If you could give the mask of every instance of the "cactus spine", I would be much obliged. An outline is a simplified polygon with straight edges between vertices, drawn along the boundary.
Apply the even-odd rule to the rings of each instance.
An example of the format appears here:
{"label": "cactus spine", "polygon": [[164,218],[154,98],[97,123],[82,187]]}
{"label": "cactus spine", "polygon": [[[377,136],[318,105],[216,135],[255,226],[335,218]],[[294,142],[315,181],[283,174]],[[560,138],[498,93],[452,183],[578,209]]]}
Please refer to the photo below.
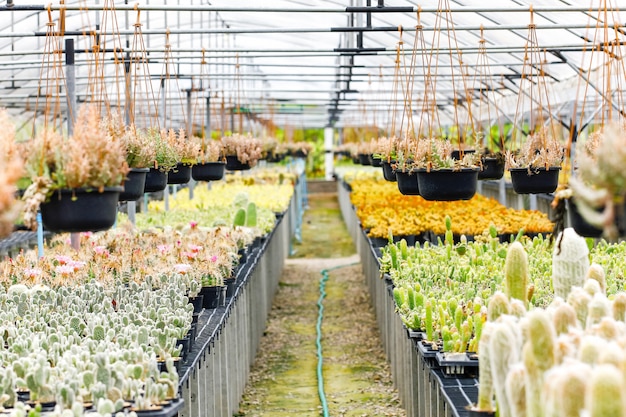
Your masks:
{"label": "cactus spine", "polygon": [[583,287],[587,271],[590,267],[588,258],[589,252],[585,239],[577,234],[573,228],[566,228],[558,237],[554,248],[552,278],[553,286],[556,296],[566,299],[574,286]]}
{"label": "cactus spine", "polygon": [[505,268],[506,293],[509,298],[521,300],[527,307],[528,265],[528,257],[521,243],[516,241],[511,244],[506,255]]}

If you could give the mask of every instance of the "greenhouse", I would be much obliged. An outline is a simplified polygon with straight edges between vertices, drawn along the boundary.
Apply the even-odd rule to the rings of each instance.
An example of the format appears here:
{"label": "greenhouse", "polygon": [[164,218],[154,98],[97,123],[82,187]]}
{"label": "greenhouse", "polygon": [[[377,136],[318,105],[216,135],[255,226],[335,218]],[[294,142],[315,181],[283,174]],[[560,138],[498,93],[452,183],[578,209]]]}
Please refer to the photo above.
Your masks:
{"label": "greenhouse", "polygon": [[242,417],[246,416],[559,417],[626,417],[626,58],[626,0],[463,0],[331,0],[254,2],[239,0],[53,0],[0,1],[0,417]]}

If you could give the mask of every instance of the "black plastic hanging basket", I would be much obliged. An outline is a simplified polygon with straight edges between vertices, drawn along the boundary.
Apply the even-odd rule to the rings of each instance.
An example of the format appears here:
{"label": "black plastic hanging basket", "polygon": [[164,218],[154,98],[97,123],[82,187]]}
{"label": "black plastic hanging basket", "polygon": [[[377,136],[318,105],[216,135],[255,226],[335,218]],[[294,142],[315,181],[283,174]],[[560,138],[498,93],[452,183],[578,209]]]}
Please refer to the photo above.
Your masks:
{"label": "black plastic hanging basket", "polygon": [[369,154],[358,154],[358,159],[360,164],[366,166],[367,166],[371,165],[370,158]]}
{"label": "black plastic hanging basket", "polygon": [[227,155],[226,158],[226,167],[225,165],[226,170],[233,171],[240,171],[247,170],[251,169],[251,168],[250,164],[240,162],[236,155]]}
{"label": "black plastic hanging basket", "polygon": [[575,199],[571,198],[567,200],[567,209],[569,225],[575,230],[578,235],[586,237],[592,237],[596,238],[602,236],[603,230],[592,225],[587,222],[582,216],[578,210]]}
{"label": "black plastic hanging basket", "polygon": [[199,181],[215,181],[220,180],[223,178],[225,171],[225,162],[207,162],[203,163],[197,164],[192,167],[192,176],[194,180]]}
{"label": "black plastic hanging basket", "polygon": [[126,180],[123,185],[123,190],[119,196],[119,201],[135,201],[143,196],[146,179],[149,169],[147,168],[131,168],[126,177]]}
{"label": "black plastic hanging basket", "polygon": [[398,188],[401,194],[405,195],[409,195],[416,196],[420,195],[420,191],[416,172],[411,170],[407,171],[396,171],[395,174],[397,181]]}
{"label": "black plastic hanging basket", "polygon": [[49,200],[41,205],[42,224],[45,230],[53,232],[78,232],[107,230],[115,224],[119,195],[123,190],[122,186],[108,187],[101,192],[95,189],[64,189],[54,191]]}
{"label": "black plastic hanging basket", "polygon": [[158,170],[160,169],[150,168],[146,176],[145,184],[144,188],[144,192],[156,192],[163,191],[167,185],[167,179],[168,173]]}
{"label": "black plastic hanging basket", "polygon": [[167,180],[167,184],[185,184],[189,182],[191,178],[191,166],[182,163],[178,163],[173,169],[168,172]]}
{"label": "black plastic hanging basket", "polygon": [[[461,158],[461,150],[452,150],[451,153],[451,158],[456,160],[460,160]],[[475,153],[475,150],[473,149],[466,149],[468,150],[463,150],[463,155],[467,154],[471,154]]]}
{"label": "black plastic hanging basket", "polygon": [[505,170],[505,163],[503,158],[489,157],[482,157],[482,169],[478,175],[478,180],[497,180],[502,178]]}
{"label": "black plastic hanging basket", "polygon": [[432,201],[445,201],[468,200],[472,198],[476,193],[479,168],[464,168],[460,170],[456,170],[445,168],[429,171],[422,169],[417,171],[417,175],[420,193],[424,199]]}
{"label": "black plastic hanging basket", "polygon": [[395,161],[388,162],[383,160],[382,165],[384,179],[390,182],[397,182],[396,171],[393,169],[392,164],[395,164]]}
{"label": "black plastic hanging basket", "polygon": [[369,157],[370,164],[374,167],[382,167],[382,159],[379,158],[374,156],[373,154],[370,154]]}
{"label": "black plastic hanging basket", "polygon": [[549,167],[549,169],[542,167],[540,168],[533,168],[529,170],[528,168],[511,168],[510,170],[511,178],[514,190],[517,194],[530,194],[551,193],[555,191],[558,185],[558,178],[561,167]]}

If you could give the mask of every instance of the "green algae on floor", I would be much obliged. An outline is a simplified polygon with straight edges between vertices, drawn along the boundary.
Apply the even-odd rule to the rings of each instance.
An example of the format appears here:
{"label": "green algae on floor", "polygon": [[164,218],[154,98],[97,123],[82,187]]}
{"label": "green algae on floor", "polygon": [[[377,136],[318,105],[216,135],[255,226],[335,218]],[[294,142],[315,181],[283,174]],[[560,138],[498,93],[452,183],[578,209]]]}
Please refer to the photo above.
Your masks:
{"label": "green algae on floor", "polygon": [[309,206],[303,215],[302,236],[302,243],[295,242],[293,246],[294,251],[293,258],[335,258],[348,256],[355,253],[355,248],[341,215],[336,193],[324,193],[322,194],[310,194],[309,199]]}

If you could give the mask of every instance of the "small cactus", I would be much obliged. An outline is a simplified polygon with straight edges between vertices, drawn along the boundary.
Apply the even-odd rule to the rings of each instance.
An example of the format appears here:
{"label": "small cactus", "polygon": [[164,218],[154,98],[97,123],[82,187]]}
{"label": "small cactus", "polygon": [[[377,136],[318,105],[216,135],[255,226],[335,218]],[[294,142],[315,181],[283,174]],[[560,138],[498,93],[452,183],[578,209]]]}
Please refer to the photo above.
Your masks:
{"label": "small cactus", "polygon": [[556,358],[556,336],[550,319],[545,311],[536,309],[528,313],[526,326],[527,340],[522,351],[523,361],[527,371],[526,378],[526,397],[527,417],[543,417],[541,394],[544,382],[544,372],[551,368],[555,364]]}
{"label": "small cactus", "polygon": [[587,271],[586,276],[587,281],[590,280],[594,280],[598,282],[601,290],[604,295],[606,295],[606,275],[604,269],[599,264],[592,263]]}
{"label": "small cactus", "polygon": [[626,320],[626,293],[622,292],[616,294],[613,300],[612,308],[613,318],[616,320],[623,322]]}
{"label": "small cactus", "polygon": [[515,363],[519,361],[518,354],[516,337],[509,325],[502,323],[497,323],[491,335],[489,344],[490,362],[491,370],[498,408],[500,417],[511,417],[511,409],[505,389],[507,375],[511,366]]}
{"label": "small cactus", "polygon": [[493,330],[495,329],[496,324],[487,322],[482,329],[482,334],[478,346],[479,361],[481,365],[481,371],[479,374],[479,388],[477,408],[480,411],[495,411],[493,404],[493,397],[494,393],[492,373],[491,371],[490,348],[490,342]]}
{"label": "small cactus", "polygon": [[578,323],[577,319],[576,312],[572,306],[566,303],[561,303],[553,312],[552,319],[557,335],[563,334],[567,334],[571,327],[577,327]]}
{"label": "small cactus", "polygon": [[591,379],[587,393],[587,408],[589,412],[589,417],[622,417],[626,412],[623,393],[624,391],[624,382],[621,374],[615,367],[608,365],[599,365],[593,371],[591,375]]}
{"label": "small cactus", "polygon": [[238,227],[243,227],[246,223],[246,210],[242,208],[240,208],[236,211],[233,222],[233,226]]}
{"label": "small cactus", "polygon": [[498,291],[489,299],[488,306],[488,312],[487,317],[489,322],[495,322],[501,315],[510,314],[510,310],[511,306],[507,297],[503,292]]}
{"label": "small cactus", "polygon": [[526,389],[525,385],[526,371],[524,366],[518,363],[512,366],[506,378],[505,385],[505,391],[510,409],[510,413],[511,417],[526,417]]}
{"label": "small cactus", "polygon": [[528,257],[521,243],[516,241],[511,244],[507,252],[505,263],[505,271],[506,293],[510,299],[518,299],[527,305],[528,269]]}
{"label": "small cactus", "polygon": [[254,202],[250,202],[247,206],[245,218],[245,225],[248,227],[252,228],[257,226],[257,208],[255,203]]}
{"label": "small cactus", "polygon": [[553,288],[556,296],[566,299],[574,286],[583,287],[585,278],[590,265],[588,257],[589,251],[585,239],[577,234],[573,228],[566,228],[557,238],[554,248],[553,256],[552,277]]}

